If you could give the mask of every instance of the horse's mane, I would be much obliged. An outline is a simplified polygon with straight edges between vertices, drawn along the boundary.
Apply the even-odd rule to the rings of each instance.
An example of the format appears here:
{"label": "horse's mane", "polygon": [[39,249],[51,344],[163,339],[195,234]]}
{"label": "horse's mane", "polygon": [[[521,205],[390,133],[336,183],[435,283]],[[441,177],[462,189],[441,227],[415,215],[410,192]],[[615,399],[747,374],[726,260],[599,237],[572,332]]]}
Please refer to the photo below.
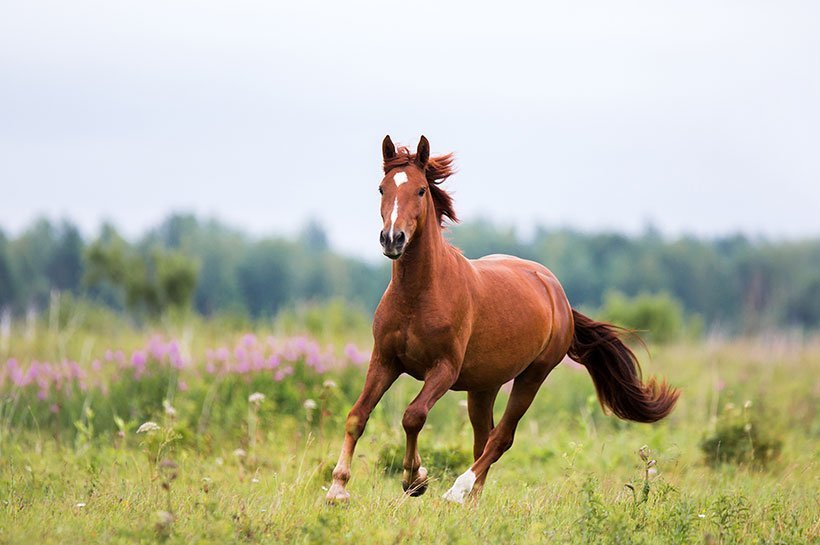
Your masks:
{"label": "horse's mane", "polygon": [[[425,167],[424,172],[429,185],[429,190],[434,203],[438,223],[443,226],[443,221],[445,217],[454,224],[459,221],[453,207],[453,200],[450,194],[438,186],[450,176],[455,173],[454,160],[454,153],[449,153],[444,155],[429,158]],[[406,146],[398,146],[395,157],[384,161],[384,170],[385,174],[394,168],[415,164],[417,155],[410,152]]]}

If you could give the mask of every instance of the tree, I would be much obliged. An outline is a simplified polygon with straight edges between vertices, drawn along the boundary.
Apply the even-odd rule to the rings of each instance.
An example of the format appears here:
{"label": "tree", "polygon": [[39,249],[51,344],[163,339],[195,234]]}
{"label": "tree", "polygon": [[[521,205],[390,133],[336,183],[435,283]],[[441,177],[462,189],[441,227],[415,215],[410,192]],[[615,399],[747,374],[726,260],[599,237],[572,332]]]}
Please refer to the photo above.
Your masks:
{"label": "tree", "polygon": [[106,230],[98,241],[94,242],[87,250],[87,266],[86,283],[90,286],[109,285],[123,294],[126,307],[136,314],[144,313],[155,318],[169,310],[184,311],[190,307],[196,285],[198,267],[194,261],[180,252],[167,250],[158,247],[148,251],[142,251],[130,245],[112,230]]}
{"label": "tree", "polygon": [[11,307],[16,303],[18,295],[18,287],[9,253],[9,246],[8,241],[4,233],[0,230],[0,310]]}
{"label": "tree", "polygon": [[45,272],[52,289],[65,290],[76,292],[80,288],[83,275],[83,261],[84,243],[77,227],[65,220],[57,232],[52,252],[48,257],[45,266]]}

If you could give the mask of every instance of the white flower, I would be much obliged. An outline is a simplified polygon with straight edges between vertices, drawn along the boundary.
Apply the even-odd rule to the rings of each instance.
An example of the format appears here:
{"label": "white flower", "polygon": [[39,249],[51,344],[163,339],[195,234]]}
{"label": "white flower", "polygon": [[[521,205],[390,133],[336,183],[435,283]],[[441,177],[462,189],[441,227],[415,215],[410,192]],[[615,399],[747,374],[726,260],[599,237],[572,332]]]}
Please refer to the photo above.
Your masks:
{"label": "white flower", "polygon": [[162,528],[166,528],[170,526],[174,521],[174,517],[170,512],[166,511],[157,511],[155,515],[155,520],[157,527]]}
{"label": "white flower", "polygon": [[233,451],[233,455],[238,458],[242,458],[246,457],[247,453],[244,449],[238,448]]}
{"label": "white flower", "polygon": [[265,395],[264,394],[259,392],[254,392],[256,393],[253,393],[249,396],[248,401],[252,404],[257,405],[261,404],[264,400],[265,399]]}
{"label": "white flower", "polygon": [[648,445],[644,445],[639,448],[639,449],[638,453],[640,457],[644,462],[648,461],[651,454],[651,451]]}
{"label": "white flower", "polygon": [[166,415],[170,416],[172,418],[176,416],[176,411],[174,407],[172,406],[168,400],[164,400],[163,405]]}
{"label": "white flower", "polygon": [[161,428],[156,422],[149,421],[142,424],[138,429],[136,433],[146,433],[160,430]]}
{"label": "white flower", "polygon": [[84,502],[80,502],[76,504],[75,507],[80,508],[82,508],[86,506],[86,503]]}
{"label": "white flower", "polygon": [[698,516],[698,518],[702,519],[706,518],[706,515],[701,513],[701,514],[696,515]]}
{"label": "white flower", "polygon": [[258,483],[260,482],[258,478],[254,477],[251,481],[253,483]]}
{"label": "white flower", "polygon": [[305,410],[310,411],[315,410],[317,407],[317,403],[312,399],[308,399],[304,401],[303,406]]}
{"label": "white flower", "polygon": [[746,400],[744,404],[744,409],[748,409],[752,407],[752,401],[750,400]]}
{"label": "white flower", "polygon": [[337,384],[332,380],[328,379],[323,382],[323,387],[330,389],[333,389],[337,387]]}

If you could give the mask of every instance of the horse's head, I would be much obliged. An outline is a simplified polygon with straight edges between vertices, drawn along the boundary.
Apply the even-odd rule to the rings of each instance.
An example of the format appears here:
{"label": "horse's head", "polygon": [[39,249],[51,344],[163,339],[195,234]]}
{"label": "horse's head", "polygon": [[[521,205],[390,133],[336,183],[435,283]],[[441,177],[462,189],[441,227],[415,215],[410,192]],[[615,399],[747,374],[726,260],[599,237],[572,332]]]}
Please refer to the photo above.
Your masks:
{"label": "horse's head", "polygon": [[411,242],[415,233],[426,222],[429,215],[435,213],[435,206],[430,194],[430,184],[425,173],[429,157],[429,141],[422,135],[415,156],[410,160],[395,166],[390,165],[397,157],[397,151],[390,137],[386,136],[382,145],[385,168],[385,175],[378,188],[382,196],[381,203],[381,214],[383,221],[383,228],[380,234],[380,240],[384,255],[394,260],[400,257]]}

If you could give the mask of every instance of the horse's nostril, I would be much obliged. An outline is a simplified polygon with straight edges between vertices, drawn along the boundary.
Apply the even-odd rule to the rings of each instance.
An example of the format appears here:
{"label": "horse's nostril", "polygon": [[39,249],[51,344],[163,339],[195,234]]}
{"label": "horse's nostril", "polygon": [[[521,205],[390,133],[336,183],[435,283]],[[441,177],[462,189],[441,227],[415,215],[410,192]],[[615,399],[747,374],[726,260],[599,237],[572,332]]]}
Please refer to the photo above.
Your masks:
{"label": "horse's nostril", "polygon": [[395,237],[395,242],[398,244],[403,244],[405,240],[405,233],[403,232],[399,232]]}
{"label": "horse's nostril", "polygon": [[384,232],[383,229],[380,233],[380,237],[379,237],[381,245],[385,244],[386,240],[386,237]]}

